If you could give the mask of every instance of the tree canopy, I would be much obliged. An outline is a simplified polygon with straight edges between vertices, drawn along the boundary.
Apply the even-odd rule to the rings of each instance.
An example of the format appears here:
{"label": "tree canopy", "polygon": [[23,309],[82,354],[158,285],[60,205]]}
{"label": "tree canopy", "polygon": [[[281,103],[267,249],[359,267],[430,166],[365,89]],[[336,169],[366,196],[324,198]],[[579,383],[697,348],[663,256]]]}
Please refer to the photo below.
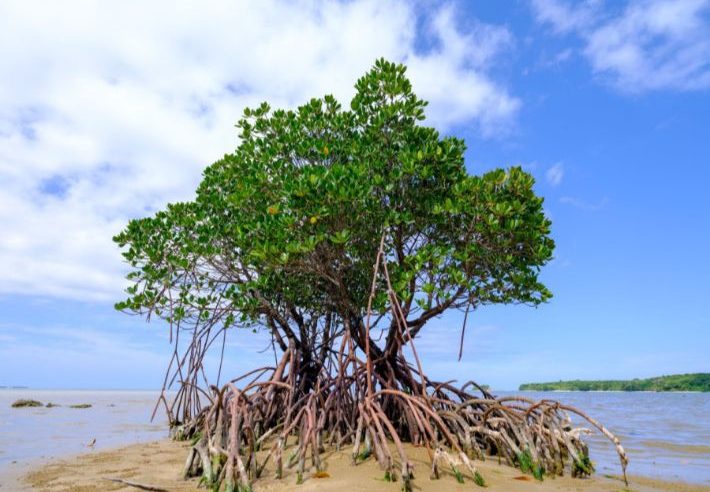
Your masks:
{"label": "tree canopy", "polygon": [[[428,320],[451,308],[473,308],[492,303],[522,303],[537,305],[552,295],[538,279],[540,268],[551,259],[554,244],[550,236],[550,222],[543,213],[543,199],[533,192],[534,177],[518,167],[499,169],[480,175],[468,174],[464,161],[465,145],[461,139],[442,135],[424,124],[426,103],[414,94],[404,66],[380,60],[358,82],[349,108],[345,108],[332,96],[311,100],[294,110],[273,109],[266,103],[245,110],[239,122],[239,147],[206,169],[194,201],[171,204],[151,217],[133,220],[115,239],[131,267],[129,297],[116,308],[158,316],[186,326],[263,327],[269,330],[283,350],[290,343],[313,349],[315,340],[344,329],[360,329],[366,313],[375,260],[382,238],[388,274],[414,337]],[[387,288],[380,288],[373,302],[374,325],[389,323]]]}
{"label": "tree canopy", "polygon": [[[353,464],[374,455],[389,481],[394,480],[396,463],[390,443],[396,448],[403,490],[412,491],[413,468],[402,442],[428,448],[434,479],[445,462],[460,482],[465,480],[456,463],[462,463],[478,486],[486,483],[471,460],[493,454],[541,480],[545,473],[561,473],[569,461],[572,476],[586,476],[593,471],[586,444],[568,424],[568,411],[585,419],[615,444],[624,473],[628,458],[615,436],[580,410],[553,401],[494,396],[472,381],[460,387],[427,378],[413,342],[427,322],[451,309],[473,309],[496,303],[540,304],[552,296],[538,278],[541,267],[551,259],[554,246],[541,198],[535,194],[533,177],[518,167],[471,175],[465,166],[465,143],[424,125],[426,103],[414,94],[404,66],[380,60],[357,83],[348,109],[331,96],[313,99],[294,110],[273,109],[266,103],[243,111],[237,149],[207,168],[193,201],[171,204],[151,217],[132,220],[115,238],[130,266],[128,298],[116,308],[169,321],[175,346],[164,387],[179,379],[180,386],[170,405],[162,393],[174,435],[194,439],[183,473],[187,477],[202,474],[204,483],[213,489],[249,491],[272,455],[277,478],[298,462],[296,481],[302,483],[307,453],[318,473],[324,444],[353,446]],[[223,348],[228,332],[240,327],[269,331],[274,344],[275,366],[258,368],[221,386],[209,383],[203,364],[206,352],[221,337]],[[263,439],[275,437],[266,458],[256,456]],[[180,353],[178,339],[183,330],[189,333],[187,349]],[[406,361],[404,346],[409,345],[417,367]],[[387,336],[371,337],[372,329]],[[475,386],[483,396],[467,391]],[[287,463],[282,456],[292,447]]]}

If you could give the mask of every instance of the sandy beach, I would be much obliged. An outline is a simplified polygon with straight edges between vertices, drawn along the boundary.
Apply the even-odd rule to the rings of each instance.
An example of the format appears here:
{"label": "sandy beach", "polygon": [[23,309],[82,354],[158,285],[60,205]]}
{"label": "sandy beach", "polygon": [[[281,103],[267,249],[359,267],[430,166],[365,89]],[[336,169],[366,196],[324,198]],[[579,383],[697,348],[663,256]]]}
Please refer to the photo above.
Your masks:
{"label": "sandy beach", "polygon": [[[126,480],[171,491],[198,491],[198,479],[182,480],[181,473],[189,444],[162,440],[144,444],[137,444],[105,451],[87,453],[33,467],[11,476],[0,476],[0,490],[34,490],[50,492],[75,491],[79,492],[100,491],[134,491],[138,489],[107,480],[111,478]],[[348,451],[328,453],[326,460],[327,477],[316,478],[310,472],[302,485],[295,485],[295,470],[286,470],[283,480],[276,480],[268,466],[264,477],[255,483],[254,491],[366,491],[394,492],[400,490],[398,485],[384,482],[382,473],[373,459],[356,466],[351,466]],[[490,490],[511,491],[622,491],[626,489],[620,478],[609,475],[596,475],[590,479],[573,479],[569,477],[549,478],[540,483],[512,468],[499,465],[493,460],[476,463]],[[458,491],[477,489],[469,477],[464,485],[457,483],[453,476],[445,472],[440,480],[430,480],[427,457],[423,449],[410,448],[408,452],[415,467],[416,479],[413,487],[418,491]],[[709,491],[710,487],[679,482],[668,482],[631,476],[628,490],[639,492],[675,491],[680,492]]]}

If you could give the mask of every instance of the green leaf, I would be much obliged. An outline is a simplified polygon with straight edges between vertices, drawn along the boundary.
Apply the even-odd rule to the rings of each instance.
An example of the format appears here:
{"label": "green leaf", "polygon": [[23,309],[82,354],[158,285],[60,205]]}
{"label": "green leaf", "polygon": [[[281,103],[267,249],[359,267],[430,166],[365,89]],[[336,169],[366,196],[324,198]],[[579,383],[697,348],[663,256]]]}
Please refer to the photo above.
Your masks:
{"label": "green leaf", "polygon": [[[434,303],[455,299],[454,306],[475,298],[476,305],[518,303],[537,305],[550,299],[552,293],[538,280],[541,269],[552,257],[554,250],[550,222],[544,214],[542,198],[535,194],[533,177],[518,167],[493,170],[480,175],[469,174],[465,162],[466,142],[455,137],[443,137],[423,120],[427,103],[414,94],[403,65],[380,60],[356,82],[352,104],[341,107],[333,97],[315,98],[294,109],[273,108],[266,103],[247,109],[238,124],[240,136],[238,148],[206,168],[193,200],[171,204],[149,217],[132,220],[113,238],[128,264],[126,297],[115,308],[180,323],[181,331],[206,325],[271,328],[263,313],[270,312],[292,321],[294,310],[319,331],[313,339],[322,341],[326,316],[339,320],[366,315],[375,260],[383,233],[388,272],[399,299],[414,299],[417,309],[411,309],[410,320],[433,308]],[[384,285],[379,285],[373,303],[376,317],[384,314],[391,304]],[[229,330],[229,336],[247,336],[247,330]]]}

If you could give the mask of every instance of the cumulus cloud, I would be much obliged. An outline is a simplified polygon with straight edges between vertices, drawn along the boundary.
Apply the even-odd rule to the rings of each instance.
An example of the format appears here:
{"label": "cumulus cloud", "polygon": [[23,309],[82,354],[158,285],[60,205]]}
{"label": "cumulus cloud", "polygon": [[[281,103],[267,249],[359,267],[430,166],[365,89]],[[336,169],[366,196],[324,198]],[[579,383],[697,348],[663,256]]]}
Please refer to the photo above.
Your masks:
{"label": "cumulus cloud", "polygon": [[41,3],[11,1],[0,4],[0,224],[0,292],[91,299],[115,299],[122,285],[123,264],[111,237],[132,217],[144,216],[172,201],[190,199],[204,167],[237,145],[234,123],[244,107],[268,100],[272,105],[293,107],[313,96],[331,93],[345,102],[352,96],[354,82],[380,56],[407,63],[416,92],[429,101],[428,120],[443,131],[461,123],[475,127],[483,137],[506,131],[521,103],[490,75],[490,65],[505,54],[513,40],[507,28],[479,23],[458,25],[455,11],[447,5],[421,15],[408,2],[353,2],[138,2],[100,3],[84,1]]}
{"label": "cumulus cloud", "polygon": [[537,20],[551,27],[558,34],[573,33],[581,38],[584,44],[583,52],[596,74],[624,93],[635,93],[666,89],[683,91],[688,90],[701,90],[710,88],[710,0],[631,0],[621,11],[614,14],[603,9],[600,1],[589,1],[574,5],[558,0],[532,0],[532,6]]}

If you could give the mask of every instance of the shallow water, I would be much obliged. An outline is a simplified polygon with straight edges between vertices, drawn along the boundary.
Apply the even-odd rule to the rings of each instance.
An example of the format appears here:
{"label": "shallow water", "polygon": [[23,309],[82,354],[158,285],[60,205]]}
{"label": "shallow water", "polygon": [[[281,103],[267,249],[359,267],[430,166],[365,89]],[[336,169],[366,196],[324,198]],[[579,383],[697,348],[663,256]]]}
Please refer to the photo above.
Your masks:
{"label": "shallow water", "polygon": [[[164,414],[159,410],[154,423],[149,421],[158,393],[150,391],[86,391],[0,390],[0,469],[41,459],[50,459],[90,451],[86,444],[96,438],[95,450],[137,442],[160,439],[168,436]],[[579,392],[494,392],[498,395],[518,394],[535,399],[554,399],[581,409],[605,425],[620,438],[629,455],[629,474],[710,485],[710,393],[651,393]],[[602,435],[589,436],[590,453],[599,474],[619,474],[618,459],[613,446]],[[10,408],[11,403],[21,397],[63,405],[55,408]],[[91,403],[92,409],[70,409],[68,404]]]}
{"label": "shallow water", "polygon": [[[710,485],[710,393],[599,392],[496,392],[496,394],[517,394],[534,399],[553,399],[578,408],[600,422],[620,439],[630,461],[627,471],[630,475],[646,476],[671,481],[682,481]],[[618,456],[612,443],[597,432],[587,438],[591,457],[599,474],[618,474],[620,470]]]}
{"label": "shallow water", "polygon": [[[2,389],[0,393],[0,467],[13,467],[40,459],[49,459],[144,441],[158,440],[167,436],[167,421],[163,412],[159,410],[154,421],[149,421],[158,393],[154,391],[77,391],[58,390]],[[11,408],[11,404],[18,399],[34,399],[46,404],[50,402],[61,405],[57,407]],[[74,409],[68,405],[90,403],[92,408]],[[96,438],[93,448],[87,446]]]}

